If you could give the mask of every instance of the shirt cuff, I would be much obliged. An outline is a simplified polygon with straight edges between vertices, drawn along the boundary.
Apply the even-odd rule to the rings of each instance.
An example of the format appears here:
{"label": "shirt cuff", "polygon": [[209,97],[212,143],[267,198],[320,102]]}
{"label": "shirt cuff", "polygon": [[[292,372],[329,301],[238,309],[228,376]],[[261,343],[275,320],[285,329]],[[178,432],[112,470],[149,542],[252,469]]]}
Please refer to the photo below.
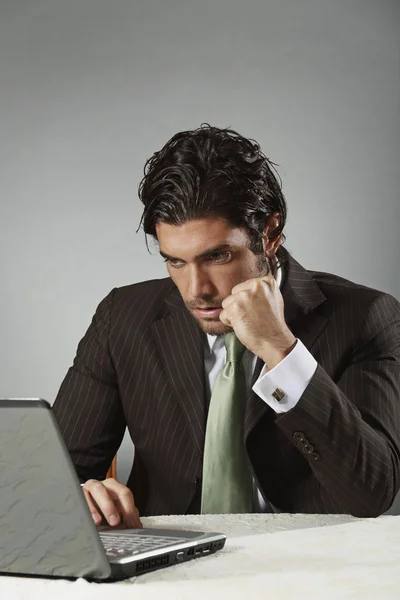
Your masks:
{"label": "shirt cuff", "polygon": [[[258,379],[253,386],[253,391],[273,409],[277,413],[284,413],[295,407],[310,382],[317,368],[318,363],[300,340],[298,339],[296,344],[292,351],[279,363],[270,371],[265,364]],[[274,392],[278,397],[283,393],[282,399],[278,400],[273,396]]]}

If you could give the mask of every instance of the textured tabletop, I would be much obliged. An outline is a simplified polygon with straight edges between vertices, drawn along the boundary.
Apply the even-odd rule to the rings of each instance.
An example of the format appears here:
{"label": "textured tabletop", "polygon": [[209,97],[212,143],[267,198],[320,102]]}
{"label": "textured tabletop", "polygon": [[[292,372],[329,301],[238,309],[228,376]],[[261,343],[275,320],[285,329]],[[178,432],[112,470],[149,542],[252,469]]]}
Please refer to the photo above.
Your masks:
{"label": "textured tabletop", "polygon": [[375,519],[355,519],[349,516],[335,515],[305,515],[267,514],[266,515],[178,516],[143,518],[144,526],[152,527],[220,531],[229,535],[225,549],[217,554],[144,575],[132,580],[109,584],[97,584],[79,580],[75,582],[5,577],[0,578],[0,597],[9,600],[72,600],[79,598],[109,600],[145,599],[150,600],[211,599],[216,598],[224,600],[271,598],[333,600],[400,599],[400,517],[386,516]]}

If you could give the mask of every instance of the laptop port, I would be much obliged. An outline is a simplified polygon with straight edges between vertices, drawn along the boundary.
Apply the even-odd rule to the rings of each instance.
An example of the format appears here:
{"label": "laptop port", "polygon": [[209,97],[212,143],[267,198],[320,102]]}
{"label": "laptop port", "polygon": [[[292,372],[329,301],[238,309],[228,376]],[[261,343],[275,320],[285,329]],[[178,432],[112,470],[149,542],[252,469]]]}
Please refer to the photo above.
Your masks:
{"label": "laptop port", "polygon": [[209,545],[204,545],[206,546],[201,546],[196,548],[195,553],[196,555],[200,555],[209,553],[211,549],[211,546]]}

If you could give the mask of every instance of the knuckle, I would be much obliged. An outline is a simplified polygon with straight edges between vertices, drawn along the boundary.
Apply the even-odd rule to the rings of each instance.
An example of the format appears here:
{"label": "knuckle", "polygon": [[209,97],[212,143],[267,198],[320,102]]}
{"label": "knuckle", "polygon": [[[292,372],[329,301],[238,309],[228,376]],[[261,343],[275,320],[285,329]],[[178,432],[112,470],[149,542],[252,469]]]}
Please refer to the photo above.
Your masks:
{"label": "knuckle", "polygon": [[93,488],[98,486],[99,483],[101,485],[99,481],[94,479],[90,479],[86,481],[82,487],[83,487],[83,489],[89,490]]}
{"label": "knuckle", "polygon": [[240,313],[242,303],[243,303],[244,298],[240,298],[232,307],[231,310],[231,314],[235,314],[234,315],[238,314],[239,311]]}
{"label": "knuckle", "polygon": [[233,287],[231,293],[233,295],[239,293],[242,288],[243,284],[243,283],[239,284],[238,284]]}
{"label": "knuckle", "polygon": [[263,289],[264,289],[266,283],[268,285],[266,281],[263,279],[258,279],[257,282],[257,288],[256,286],[257,291]]}
{"label": "knuckle", "polygon": [[247,290],[242,290],[238,295],[237,301],[235,304],[234,308],[236,309],[243,304],[246,304],[248,300],[249,296],[249,291]]}
{"label": "knuckle", "polygon": [[123,486],[118,492],[118,496],[125,498],[132,498],[133,500],[133,495],[130,489],[125,486]]}
{"label": "knuckle", "polygon": [[91,484],[90,485],[90,490],[103,490],[104,488],[103,483],[97,480],[92,480]]}

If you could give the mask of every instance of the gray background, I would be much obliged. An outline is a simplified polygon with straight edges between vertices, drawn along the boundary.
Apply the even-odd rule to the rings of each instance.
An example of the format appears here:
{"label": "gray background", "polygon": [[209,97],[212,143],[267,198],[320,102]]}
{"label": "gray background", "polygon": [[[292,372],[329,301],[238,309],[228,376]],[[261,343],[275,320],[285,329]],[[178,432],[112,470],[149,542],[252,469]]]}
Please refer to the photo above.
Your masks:
{"label": "gray background", "polygon": [[[53,400],[98,302],[112,287],[165,275],[164,265],[156,253],[146,254],[143,233],[135,234],[142,210],[136,193],[145,160],[178,130],[196,127],[205,121],[218,126],[230,126],[259,141],[266,154],[279,164],[289,208],[286,247],[308,268],[328,270],[400,297],[399,257],[400,188],[399,52],[400,2],[391,0],[0,0],[0,234],[1,330],[0,396],[40,396]],[[131,457],[126,442],[119,461],[120,477],[125,478]]]}

